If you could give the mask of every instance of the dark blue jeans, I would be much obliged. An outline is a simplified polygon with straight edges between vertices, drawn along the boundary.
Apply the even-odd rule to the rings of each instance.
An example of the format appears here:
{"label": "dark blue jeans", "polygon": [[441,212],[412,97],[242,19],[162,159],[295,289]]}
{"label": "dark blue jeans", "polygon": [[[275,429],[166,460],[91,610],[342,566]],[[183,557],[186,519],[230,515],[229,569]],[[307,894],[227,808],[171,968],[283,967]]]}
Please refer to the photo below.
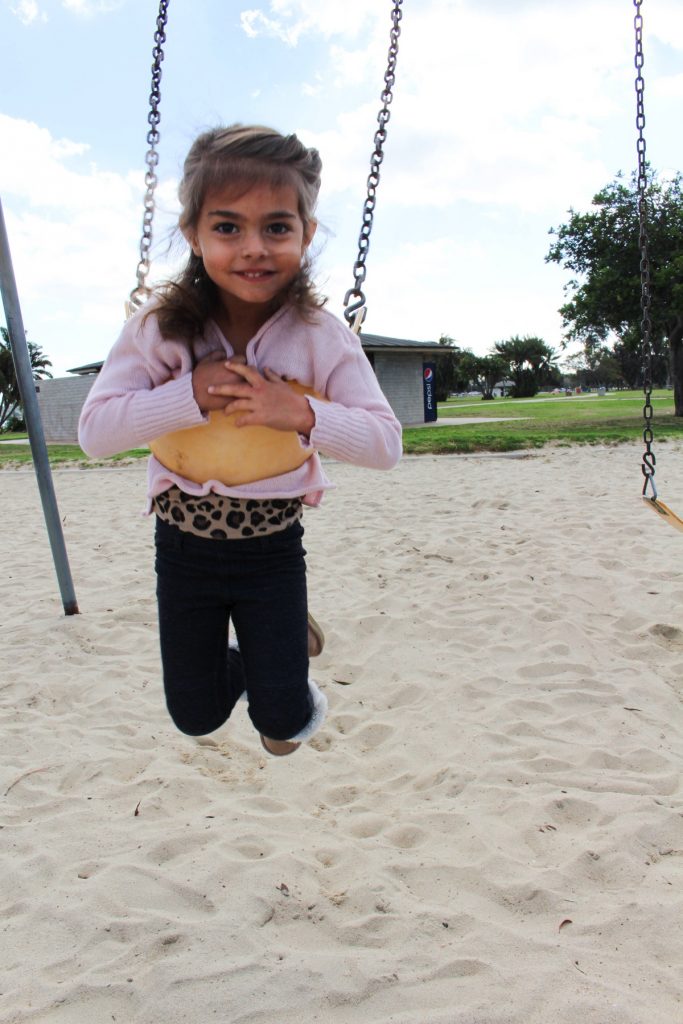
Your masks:
{"label": "dark blue jeans", "polygon": [[[225,723],[242,693],[247,690],[249,715],[257,731],[273,739],[288,739],[301,731],[311,718],[312,706],[308,685],[307,606],[305,551],[302,543],[303,529],[299,521],[282,531],[267,536],[233,540],[218,540],[196,536],[156,519],[156,570],[161,652],[166,700],[170,715],[178,728],[189,735],[206,735]],[[241,651],[228,650],[228,622],[232,621]]]}

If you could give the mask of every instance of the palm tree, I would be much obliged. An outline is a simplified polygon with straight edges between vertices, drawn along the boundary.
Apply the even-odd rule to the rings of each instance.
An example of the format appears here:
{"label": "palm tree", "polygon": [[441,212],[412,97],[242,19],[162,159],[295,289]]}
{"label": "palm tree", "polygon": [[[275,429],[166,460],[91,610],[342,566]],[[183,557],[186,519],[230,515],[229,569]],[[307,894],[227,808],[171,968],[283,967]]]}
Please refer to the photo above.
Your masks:
{"label": "palm tree", "polygon": [[514,336],[508,340],[496,342],[494,346],[495,354],[501,356],[509,366],[508,373],[513,383],[510,395],[514,398],[535,396],[541,386],[560,382],[560,376],[556,363],[557,355],[541,338],[530,336]]}
{"label": "palm tree", "polygon": [[[0,431],[4,430],[15,415],[21,404],[21,399],[17,377],[9,339],[8,331],[4,328],[0,328]],[[27,342],[28,351],[34,380],[38,381],[53,377],[48,369],[52,364],[37,343]]]}

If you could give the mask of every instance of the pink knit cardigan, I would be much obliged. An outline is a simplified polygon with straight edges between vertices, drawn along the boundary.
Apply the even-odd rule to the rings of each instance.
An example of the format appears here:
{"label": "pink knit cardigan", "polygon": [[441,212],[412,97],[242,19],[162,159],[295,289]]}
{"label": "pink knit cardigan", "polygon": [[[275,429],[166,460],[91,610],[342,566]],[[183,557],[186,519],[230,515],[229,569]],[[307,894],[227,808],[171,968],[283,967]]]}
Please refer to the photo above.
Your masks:
{"label": "pink knit cardigan", "polygon": [[[246,351],[247,363],[262,370],[267,366],[282,376],[310,385],[328,401],[307,398],[317,418],[309,439],[301,437],[301,443],[335,459],[370,468],[391,469],[401,456],[401,427],[382,392],[357,337],[339,320],[325,310],[315,312],[313,322],[304,321],[295,308],[287,305],[279,309],[250,341]],[[141,447],[160,435],[207,422],[193,397],[191,372],[195,362],[213,351],[225,351],[226,358],[234,354],[228,340],[211,319],[191,347],[181,341],[163,340],[153,313],[142,323],[149,306],[126,323],[87,398],[79,421],[79,443],[91,457],[106,457],[134,447]],[[283,498],[301,496],[307,505],[319,505],[324,490],[333,486],[324,471],[317,453],[295,471],[245,485],[228,487],[213,479],[198,485],[169,471],[152,455],[148,465],[148,509],[152,498],[175,483],[187,493],[201,495],[210,492],[246,498]]]}

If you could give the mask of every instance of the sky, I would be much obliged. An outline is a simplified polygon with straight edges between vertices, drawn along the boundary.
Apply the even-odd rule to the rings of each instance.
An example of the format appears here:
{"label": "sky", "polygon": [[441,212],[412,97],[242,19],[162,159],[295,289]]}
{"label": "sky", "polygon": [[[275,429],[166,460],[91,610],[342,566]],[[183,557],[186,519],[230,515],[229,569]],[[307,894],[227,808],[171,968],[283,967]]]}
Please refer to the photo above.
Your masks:
{"label": "sky", "polygon": [[[633,2],[625,0],[404,0],[397,74],[367,265],[367,332],[430,342],[445,334],[480,355],[511,335],[536,335],[558,351],[564,338],[559,310],[570,274],[545,260],[552,239],[548,231],[566,221],[569,209],[589,210],[592,196],[621,172],[629,176],[636,165]],[[148,101],[157,0],[0,0],[0,190],[26,332],[52,360],[54,376],[105,357],[123,325],[125,299],[135,283],[142,215]],[[392,0],[170,0],[162,83],[158,201],[151,280],[161,280],[177,268],[183,249],[174,238],[177,181],[185,154],[197,133],[216,124],[259,123],[297,134],[320,152],[324,163],[316,251],[317,280],[332,312],[342,315],[344,295],[351,285],[388,47]],[[683,3],[679,0],[643,0],[647,158],[663,176],[683,170]]]}

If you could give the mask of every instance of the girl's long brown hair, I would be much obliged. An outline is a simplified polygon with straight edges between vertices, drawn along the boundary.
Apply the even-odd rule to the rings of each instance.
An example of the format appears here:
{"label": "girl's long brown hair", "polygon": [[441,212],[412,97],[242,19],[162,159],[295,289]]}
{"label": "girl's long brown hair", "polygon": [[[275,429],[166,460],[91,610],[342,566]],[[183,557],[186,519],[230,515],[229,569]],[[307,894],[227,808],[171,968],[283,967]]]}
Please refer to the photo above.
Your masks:
{"label": "girl's long brown hair", "polygon": [[[306,227],[312,221],[320,185],[321,160],[317,150],[305,147],[295,134],[284,136],[273,129],[261,126],[235,125],[208,130],[196,139],[186,158],[179,193],[182,208],[179,220],[179,229],[185,234],[196,227],[204,199],[209,191],[227,186],[247,189],[256,184],[267,184],[274,188],[292,186],[298,197],[298,211]],[[155,289],[155,305],[146,315],[155,314],[163,338],[181,338],[189,342],[202,332],[206,320],[213,315],[216,302],[216,288],[206,272],[202,259],[190,250],[186,265],[177,277]],[[293,303],[305,318],[323,306],[326,300],[318,295],[312,281],[309,260],[305,255],[300,271],[279,300]]]}

